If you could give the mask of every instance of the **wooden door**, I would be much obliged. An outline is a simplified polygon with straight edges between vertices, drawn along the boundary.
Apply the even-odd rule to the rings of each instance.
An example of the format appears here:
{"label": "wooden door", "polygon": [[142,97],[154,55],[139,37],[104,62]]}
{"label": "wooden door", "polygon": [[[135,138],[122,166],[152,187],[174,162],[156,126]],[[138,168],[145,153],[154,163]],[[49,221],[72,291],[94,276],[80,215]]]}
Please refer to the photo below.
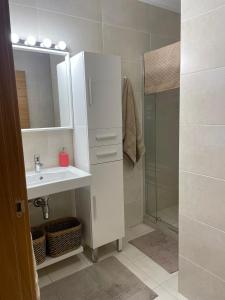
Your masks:
{"label": "wooden door", "polygon": [[21,135],[16,88],[12,49],[10,38],[10,25],[8,0],[1,0],[0,3],[0,143],[1,141],[0,150],[0,300],[36,300],[35,288],[34,271],[30,233],[30,227],[28,213],[28,206],[25,181],[25,176],[23,156]]}

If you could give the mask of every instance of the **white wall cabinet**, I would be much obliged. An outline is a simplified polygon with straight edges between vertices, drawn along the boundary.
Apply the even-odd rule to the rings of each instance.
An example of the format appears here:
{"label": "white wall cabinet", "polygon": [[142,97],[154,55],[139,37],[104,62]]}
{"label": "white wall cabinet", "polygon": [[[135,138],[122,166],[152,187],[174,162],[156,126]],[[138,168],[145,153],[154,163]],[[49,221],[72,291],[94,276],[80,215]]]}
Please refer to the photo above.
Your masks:
{"label": "white wall cabinet", "polygon": [[121,247],[121,241],[125,234],[124,229],[124,203],[123,180],[122,130],[121,77],[121,61],[119,57],[110,55],[106,55],[82,52],[71,58],[72,86],[73,91],[74,127],[74,144],[75,162],[76,166],[91,173],[92,175],[92,182],[90,188],[79,190],[76,196],[77,210],[77,215],[82,221],[84,225],[84,236],[86,244],[93,249],[96,255],[96,248],[116,240]]}

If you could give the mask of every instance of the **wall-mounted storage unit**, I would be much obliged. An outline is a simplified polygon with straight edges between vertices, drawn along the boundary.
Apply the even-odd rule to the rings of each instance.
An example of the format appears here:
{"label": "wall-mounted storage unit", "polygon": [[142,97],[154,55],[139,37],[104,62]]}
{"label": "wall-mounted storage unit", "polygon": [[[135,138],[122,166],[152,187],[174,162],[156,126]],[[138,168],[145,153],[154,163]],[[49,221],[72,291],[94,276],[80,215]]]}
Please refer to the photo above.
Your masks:
{"label": "wall-mounted storage unit", "polygon": [[117,240],[120,251],[124,234],[124,203],[123,180],[122,128],[121,79],[121,62],[120,57],[83,52],[71,58],[72,86],[73,90],[74,126],[74,144],[75,162],[76,166],[91,173],[92,177],[91,187],[79,190],[76,196],[77,208],[77,216],[83,221],[85,241],[88,246],[94,250],[94,258],[96,258],[96,249],[101,246],[113,241]]}

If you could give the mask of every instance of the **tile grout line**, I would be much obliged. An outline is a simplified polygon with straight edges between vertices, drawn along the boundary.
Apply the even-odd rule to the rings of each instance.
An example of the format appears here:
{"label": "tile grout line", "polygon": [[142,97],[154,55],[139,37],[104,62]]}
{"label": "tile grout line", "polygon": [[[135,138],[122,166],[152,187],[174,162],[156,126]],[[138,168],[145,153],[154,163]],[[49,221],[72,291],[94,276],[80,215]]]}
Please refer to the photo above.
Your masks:
{"label": "tile grout line", "polygon": [[[37,6],[36,7],[34,6],[23,4],[18,3],[16,2],[12,2],[12,4],[17,6],[22,7],[31,8],[38,11],[42,11],[47,12],[53,14],[65,16],[82,20],[98,24],[104,26],[104,25],[113,27],[118,28],[122,30],[123,29],[133,31],[147,35],[149,35],[151,32],[139,30],[135,28],[127,26],[124,26],[106,22],[103,22],[102,14],[101,12],[101,16],[100,20],[97,20],[83,17],[69,14],[57,11],[58,10],[44,8]],[[167,37],[173,37],[168,35]],[[101,9],[102,11],[102,8]]]}
{"label": "tile grout line", "polygon": [[210,179],[212,179],[217,181],[221,181],[221,182],[225,183],[225,179],[217,177],[215,177],[204,174],[192,171],[187,170],[180,168],[179,171],[179,173],[185,173],[194,175],[207,178]]}
{"label": "tile grout line", "polygon": [[186,72],[182,72],[182,70],[180,74],[181,76],[182,77],[195,74],[206,72],[215,71],[219,69],[224,69],[225,67],[225,65],[221,65],[223,66],[218,66],[205,68],[197,70]]}
{"label": "tile grout line", "polygon": [[223,4],[217,7],[206,11],[207,12],[201,13],[199,14],[188,18],[183,20],[182,22],[181,20],[181,24],[183,24],[192,20],[196,19],[200,17],[206,16],[216,11],[217,10],[218,10],[225,6],[225,4]]}
{"label": "tile grout line", "polygon": [[200,123],[186,122],[182,122],[182,120],[179,124],[180,126],[185,127],[195,127],[193,126],[198,127],[225,127],[225,123],[223,124],[205,123]]}
{"label": "tile grout line", "polygon": [[[83,17],[69,14],[57,11],[58,10],[44,8],[37,6],[39,5],[34,6],[30,5],[22,4],[15,2],[10,2],[14,5],[22,7],[31,8],[38,11],[42,11],[54,14],[65,16],[82,20],[94,23],[99,24],[102,26],[105,26],[103,25],[114,27],[122,30],[126,30],[135,31],[135,32],[144,34],[149,36],[150,35],[154,34],[153,32],[149,31],[140,30],[133,27],[128,26],[124,26],[106,22],[103,21],[103,17],[102,8],[101,6],[101,13],[100,20],[97,20]],[[174,36],[170,35],[157,34],[157,35],[168,38],[174,38]]]}
{"label": "tile grout line", "polygon": [[195,218],[194,218],[182,213],[181,213],[178,215],[188,219],[192,221],[196,221],[195,222],[205,226],[211,229],[212,230],[217,231],[225,235],[225,231],[223,231],[223,230],[210,225]]}
{"label": "tile grout line", "polygon": [[225,283],[225,280],[220,277],[217,275],[213,273],[207,269],[206,269],[200,265],[191,260],[184,256],[180,254],[179,256],[183,259],[190,263],[196,267],[209,274],[213,277],[224,283]]}

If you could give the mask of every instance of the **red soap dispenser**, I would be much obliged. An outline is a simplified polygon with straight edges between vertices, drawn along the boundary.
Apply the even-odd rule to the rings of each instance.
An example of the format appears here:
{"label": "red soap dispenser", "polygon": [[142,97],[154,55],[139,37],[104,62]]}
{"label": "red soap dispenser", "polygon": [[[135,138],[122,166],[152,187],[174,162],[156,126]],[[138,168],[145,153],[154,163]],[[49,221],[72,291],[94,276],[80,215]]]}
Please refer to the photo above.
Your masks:
{"label": "red soap dispenser", "polygon": [[59,163],[60,167],[68,167],[69,165],[69,156],[64,147],[63,146],[62,151],[59,152]]}

